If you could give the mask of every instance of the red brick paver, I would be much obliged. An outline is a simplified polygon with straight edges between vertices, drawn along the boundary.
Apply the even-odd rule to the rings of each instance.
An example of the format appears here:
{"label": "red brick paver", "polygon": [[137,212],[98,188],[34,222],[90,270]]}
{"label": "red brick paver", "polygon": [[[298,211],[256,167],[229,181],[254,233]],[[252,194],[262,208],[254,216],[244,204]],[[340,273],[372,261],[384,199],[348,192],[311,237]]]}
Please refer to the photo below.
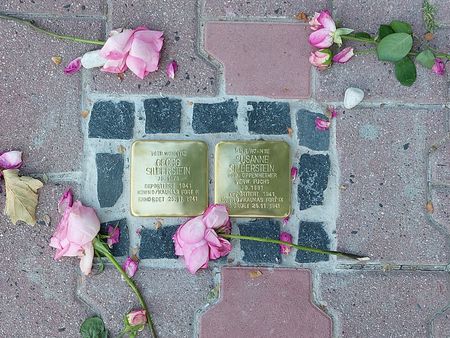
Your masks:
{"label": "red brick paver", "polygon": [[224,74],[227,94],[254,95],[276,98],[307,98],[310,94],[310,65],[308,59],[310,48],[307,42],[309,31],[308,26],[301,24],[261,23],[208,22],[206,26],[205,35],[205,50],[219,60],[224,66]]}
{"label": "red brick paver", "polygon": [[219,302],[204,313],[200,320],[200,338],[241,338],[256,337],[261,338],[278,337],[319,338],[331,337],[332,331],[331,319],[322,311],[311,302],[312,295],[311,286],[311,274],[309,270],[303,269],[230,268],[222,268],[221,296]]}

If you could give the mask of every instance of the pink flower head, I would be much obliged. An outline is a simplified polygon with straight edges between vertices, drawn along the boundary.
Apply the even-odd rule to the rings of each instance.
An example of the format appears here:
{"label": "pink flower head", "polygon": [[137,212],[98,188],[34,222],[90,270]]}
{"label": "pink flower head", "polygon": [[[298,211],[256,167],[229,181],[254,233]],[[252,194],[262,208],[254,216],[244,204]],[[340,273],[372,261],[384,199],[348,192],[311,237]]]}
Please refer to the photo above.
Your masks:
{"label": "pink flower head", "polygon": [[330,19],[331,17],[331,15],[329,11],[327,10],[323,10],[319,13],[316,12],[313,17],[309,22],[310,28],[315,31],[319,29],[323,28],[323,24],[320,22],[324,22]]}
{"label": "pink flower head", "polygon": [[136,310],[131,312],[126,316],[128,324],[132,326],[141,326],[143,327],[139,329],[140,332],[143,328],[147,321],[146,312],[145,310]]}
{"label": "pink flower head", "polygon": [[22,152],[20,151],[10,151],[8,152],[0,153],[0,169],[17,169],[21,167],[23,163],[22,158]]}
{"label": "pink flower head", "polygon": [[319,48],[326,48],[330,47],[333,43],[334,37],[336,30],[336,25],[328,11],[324,10],[319,13],[319,15],[316,14],[310,22],[310,26],[315,31],[309,35],[309,43],[313,46]]}
{"label": "pink flower head", "polygon": [[73,202],[73,197],[71,191],[67,190],[59,201],[58,207],[63,211],[63,215],[50,241],[50,246],[56,249],[55,260],[59,259],[64,256],[70,257],[77,256],[81,258],[80,265],[80,270],[87,276],[91,271],[94,254],[94,250],[92,242],[100,229],[100,222],[93,208],[84,206],[78,201]]}
{"label": "pink flower head", "polygon": [[67,74],[73,74],[77,72],[81,69],[82,64],[81,63],[81,57],[77,57],[77,58],[69,62],[69,63],[64,69],[64,73]]}
{"label": "pink flower head", "polygon": [[107,231],[108,233],[107,243],[110,248],[115,244],[119,242],[120,238],[120,228],[117,226],[108,225]]}
{"label": "pink flower head", "polygon": [[127,258],[124,263],[123,262],[122,268],[130,278],[134,276],[138,269],[138,263],[130,257],[127,257]]}
{"label": "pink flower head", "polygon": [[352,47],[347,47],[342,50],[332,58],[333,62],[340,63],[345,63],[349,60],[354,56],[354,51]]}
{"label": "pink flower head", "polygon": [[321,131],[328,130],[330,126],[330,121],[323,119],[319,117],[317,117],[315,121],[315,125],[316,129],[321,130]]}
{"label": "pink flower head", "polygon": [[223,205],[212,205],[206,210],[204,214],[189,220],[178,228],[173,237],[175,248],[175,254],[179,256],[183,256],[187,269],[194,274],[199,268],[207,268],[209,259],[216,259],[227,255],[231,250],[231,243],[227,240],[217,235],[215,229],[226,231],[230,228],[230,223],[227,208]]}
{"label": "pink flower head", "polygon": [[291,177],[294,182],[297,177],[298,173],[298,168],[294,166],[292,167],[291,168]]}
{"label": "pink flower head", "polygon": [[168,64],[166,69],[166,73],[169,78],[174,79],[175,75],[176,71],[177,73],[178,66],[177,62],[174,60]]}
{"label": "pink flower head", "polygon": [[440,75],[444,75],[445,71],[445,64],[442,59],[436,57],[434,65],[432,67],[432,71],[436,74]]}
{"label": "pink flower head", "polygon": [[[286,232],[282,232],[280,235],[280,241],[292,243],[292,235]],[[280,244],[280,253],[286,255],[288,255],[291,251],[292,246],[291,248],[290,246],[284,244]]]}
{"label": "pink flower head", "polygon": [[160,52],[163,45],[163,32],[150,30],[143,25],[133,30],[127,29],[120,31],[113,31],[100,52],[101,56],[107,60],[102,69],[104,72],[118,73],[122,73],[129,68],[135,74],[142,79],[151,72],[157,71],[160,57]]}
{"label": "pink flower head", "polygon": [[309,62],[320,70],[323,70],[327,68],[331,65],[332,56],[332,52],[328,49],[322,49],[311,53],[309,58]]}

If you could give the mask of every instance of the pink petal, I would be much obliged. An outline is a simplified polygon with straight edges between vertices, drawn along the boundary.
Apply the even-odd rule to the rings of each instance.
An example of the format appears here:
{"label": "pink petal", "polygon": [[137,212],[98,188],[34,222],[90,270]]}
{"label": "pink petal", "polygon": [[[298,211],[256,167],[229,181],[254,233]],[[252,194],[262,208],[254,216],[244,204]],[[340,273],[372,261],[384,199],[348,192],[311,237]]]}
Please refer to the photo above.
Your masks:
{"label": "pink petal", "polygon": [[330,122],[326,120],[322,119],[319,117],[317,117],[315,121],[315,123],[316,129],[324,131],[324,130],[328,130],[330,126]]}
{"label": "pink petal", "polygon": [[284,219],[283,217],[282,223],[283,221],[283,225],[287,225],[290,219],[289,215],[288,217],[287,215]]}
{"label": "pink petal", "polygon": [[132,326],[136,326],[145,324],[147,322],[146,311],[144,310],[136,310],[127,314],[127,318],[128,324],[130,324]]}
{"label": "pink petal", "polygon": [[198,216],[189,220],[177,230],[179,239],[183,242],[190,244],[194,244],[199,242],[203,240],[206,228],[205,224],[204,224],[202,216]]}
{"label": "pink petal", "polygon": [[445,71],[445,64],[442,59],[438,58],[435,59],[435,63],[432,67],[432,70],[435,74],[440,75],[444,75]]}
{"label": "pink petal", "polygon": [[297,178],[298,172],[298,168],[293,166],[291,169],[291,177],[293,181]]}
{"label": "pink petal", "polygon": [[131,258],[132,257],[127,257],[127,258],[124,263],[123,262],[122,268],[130,278],[134,277],[134,276],[138,269],[138,263]]}
{"label": "pink petal", "polygon": [[339,63],[345,63],[349,60],[354,56],[354,52],[353,48],[349,47],[347,47],[342,50],[337,54],[333,57],[333,61]]}
{"label": "pink petal", "polygon": [[130,29],[126,29],[119,33],[116,31],[111,32],[112,34],[107,40],[105,44],[102,48],[100,53],[102,57],[108,60],[124,61],[123,59],[126,57],[131,47],[131,38],[134,32],[134,31]]}
{"label": "pink petal", "polygon": [[81,57],[79,57],[75,59],[69,62],[69,63],[64,69],[64,73],[67,74],[73,74],[77,72],[81,69]]}
{"label": "pink petal", "polygon": [[201,268],[206,268],[208,263],[209,257],[209,248],[206,242],[199,247],[195,247],[191,252],[190,250],[189,255],[185,255],[185,263],[187,267],[188,270],[194,275],[196,271]]}
{"label": "pink petal", "polygon": [[126,71],[127,70],[126,59],[124,58],[125,59],[115,60],[108,60],[101,69],[102,71],[112,73],[122,73]]}
{"label": "pink petal", "polygon": [[71,188],[67,188],[61,197],[58,202],[58,209],[59,213],[63,213],[66,209],[72,207],[73,203],[73,194]]}
{"label": "pink petal", "polygon": [[115,244],[119,242],[120,238],[120,228],[117,226],[108,225],[107,231],[108,233],[109,238],[107,239],[107,243],[110,248]]}
{"label": "pink petal", "polygon": [[[291,234],[286,232],[282,232],[280,235],[280,241],[292,243],[292,236]],[[290,252],[291,251],[291,247],[283,244],[280,244],[280,253],[286,255],[288,255]]]}
{"label": "pink petal", "polygon": [[22,152],[20,151],[11,151],[0,154],[0,169],[17,169],[21,167],[23,162],[22,161]]}
{"label": "pink petal", "polygon": [[228,211],[225,205],[218,204],[214,204],[209,206],[203,215],[203,220],[207,228],[217,229],[226,225],[229,221],[229,216]]}
{"label": "pink petal", "polygon": [[329,29],[323,28],[322,28],[310,34],[308,40],[311,45],[318,48],[326,48],[330,47],[333,43],[333,38]]}
{"label": "pink petal", "polygon": [[90,242],[83,246],[84,251],[84,255],[81,257],[80,264],[80,268],[84,275],[88,275],[91,272],[93,259],[94,257],[94,250],[93,246],[91,242]]}
{"label": "pink petal", "polygon": [[178,67],[178,66],[175,60],[173,60],[173,61],[169,63],[166,69],[166,73],[169,78],[174,79],[176,71],[177,71]]}
{"label": "pink petal", "polygon": [[67,238],[70,242],[75,243],[79,245],[83,245],[91,242],[100,230],[100,222],[93,208],[83,206],[79,201],[74,202],[69,214],[68,219]]}
{"label": "pink petal", "polygon": [[330,12],[328,10],[324,10],[320,12],[320,14],[317,19],[317,22],[323,26],[325,28],[333,32],[336,30],[336,26],[334,21],[331,16]]}
{"label": "pink petal", "polygon": [[318,20],[317,20],[320,15],[321,14],[316,12],[313,17],[309,22],[310,28],[315,31],[316,30],[322,28],[322,26]]}

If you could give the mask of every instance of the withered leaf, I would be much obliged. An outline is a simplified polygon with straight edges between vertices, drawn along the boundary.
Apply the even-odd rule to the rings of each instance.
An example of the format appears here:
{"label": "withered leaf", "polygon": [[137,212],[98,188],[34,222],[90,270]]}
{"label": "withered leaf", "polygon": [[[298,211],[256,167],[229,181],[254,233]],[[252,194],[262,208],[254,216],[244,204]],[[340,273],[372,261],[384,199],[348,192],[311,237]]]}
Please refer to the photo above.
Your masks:
{"label": "withered leaf", "polygon": [[51,59],[54,64],[56,65],[60,65],[62,62],[62,57],[60,56],[53,56]]}
{"label": "withered leaf", "polygon": [[36,222],[36,209],[38,201],[38,191],[44,184],[40,181],[30,177],[18,175],[19,171],[16,169],[11,169],[9,170],[4,170],[3,173],[5,181],[6,195],[5,215],[9,216],[12,221],[15,225],[18,221],[22,221],[30,225],[34,225]]}
{"label": "withered leaf", "polygon": [[430,201],[429,200],[426,204],[426,211],[429,213],[433,213],[434,211],[434,207],[432,202]]}
{"label": "withered leaf", "polygon": [[254,270],[250,272],[249,273],[250,278],[254,279],[259,277],[262,276],[262,272],[258,270]]}
{"label": "withered leaf", "polygon": [[89,115],[89,111],[85,110],[81,112],[81,116],[84,118],[87,118]]}
{"label": "withered leaf", "polygon": [[295,15],[295,19],[305,22],[308,22],[308,17],[306,13],[302,11],[301,11]]}

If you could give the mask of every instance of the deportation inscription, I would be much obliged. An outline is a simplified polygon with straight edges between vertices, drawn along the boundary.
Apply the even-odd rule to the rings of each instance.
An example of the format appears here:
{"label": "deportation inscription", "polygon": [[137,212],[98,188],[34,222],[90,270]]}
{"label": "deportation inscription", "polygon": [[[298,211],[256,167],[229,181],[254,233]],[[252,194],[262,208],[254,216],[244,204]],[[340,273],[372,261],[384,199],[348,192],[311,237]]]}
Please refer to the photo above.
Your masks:
{"label": "deportation inscription", "polygon": [[215,203],[227,204],[232,216],[249,217],[285,217],[289,215],[291,202],[290,161],[289,145],[285,142],[279,141],[234,141],[218,143],[216,147],[215,168]]}
{"label": "deportation inscription", "polygon": [[207,146],[204,142],[196,141],[137,141],[132,144],[131,161],[131,213],[135,216],[193,216],[201,214],[207,206],[208,200],[208,179]]}

